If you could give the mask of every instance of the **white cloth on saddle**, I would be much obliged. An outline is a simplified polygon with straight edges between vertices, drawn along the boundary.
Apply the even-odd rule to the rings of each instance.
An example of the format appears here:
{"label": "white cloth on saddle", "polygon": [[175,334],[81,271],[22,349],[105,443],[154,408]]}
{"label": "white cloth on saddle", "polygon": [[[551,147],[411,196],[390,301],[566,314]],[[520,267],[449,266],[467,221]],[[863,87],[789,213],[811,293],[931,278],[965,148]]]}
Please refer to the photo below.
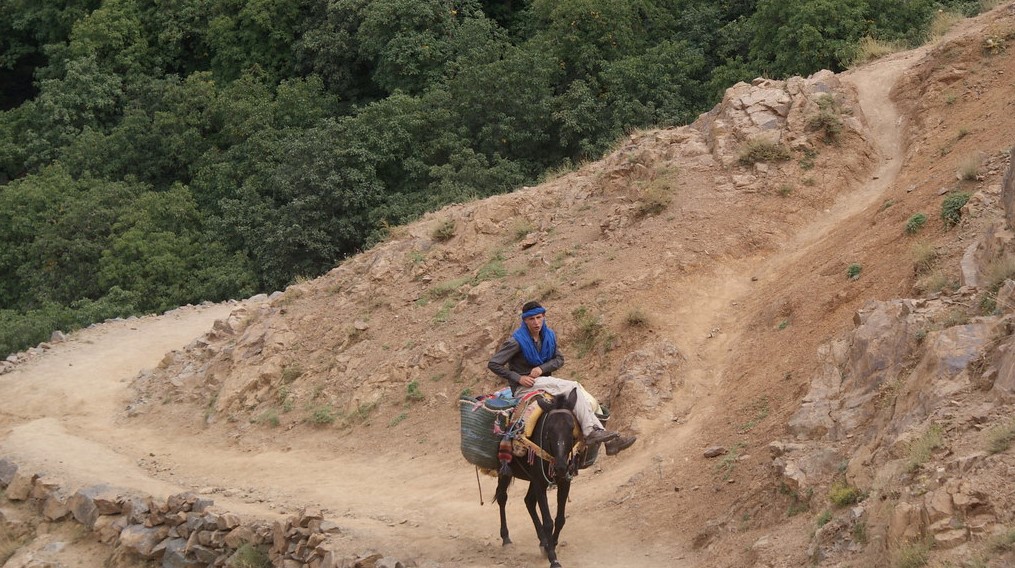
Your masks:
{"label": "white cloth on saddle", "polygon": [[576,388],[580,391],[574,413],[585,437],[595,429],[602,429],[603,425],[595,414],[601,407],[594,397],[583,388],[581,384],[575,381],[558,378],[551,376],[542,376],[535,379],[533,387],[520,387],[514,394],[517,398],[534,390],[542,390],[552,395],[566,395]]}

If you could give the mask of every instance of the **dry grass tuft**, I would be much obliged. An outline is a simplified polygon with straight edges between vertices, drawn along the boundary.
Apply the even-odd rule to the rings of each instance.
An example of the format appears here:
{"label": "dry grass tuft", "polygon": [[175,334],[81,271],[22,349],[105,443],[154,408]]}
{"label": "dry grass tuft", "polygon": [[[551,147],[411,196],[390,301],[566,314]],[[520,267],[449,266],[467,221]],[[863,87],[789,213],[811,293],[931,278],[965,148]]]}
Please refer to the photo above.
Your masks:
{"label": "dry grass tuft", "polygon": [[987,451],[993,454],[1001,453],[1007,450],[1015,439],[1015,421],[1011,421],[994,427],[987,432]]}
{"label": "dry grass tuft", "polygon": [[964,19],[964,16],[960,13],[949,11],[939,11],[935,16],[930,25],[928,32],[928,39],[933,40],[941,38],[956,24]]}
{"label": "dry grass tuft", "polygon": [[14,537],[4,523],[0,523],[0,565],[2,565],[24,544],[19,540]]}
{"label": "dry grass tuft", "polygon": [[906,45],[896,42],[891,42],[878,39],[866,36],[860,40],[853,58],[848,67],[857,67],[883,57],[906,49]]}
{"label": "dry grass tuft", "polygon": [[789,150],[781,144],[769,141],[762,138],[752,138],[745,143],[741,148],[738,160],[741,165],[749,166],[759,162],[769,162],[786,161],[790,159],[791,155]]}
{"label": "dry grass tuft", "polygon": [[938,259],[939,255],[934,246],[926,242],[918,242],[913,245],[911,249],[911,253],[913,261],[914,270],[916,274],[921,276],[929,274],[933,269]]}
{"label": "dry grass tuft", "polygon": [[984,272],[984,284],[987,289],[995,293],[1006,280],[1015,277],[1015,257],[1011,256],[1005,255],[991,261]]}

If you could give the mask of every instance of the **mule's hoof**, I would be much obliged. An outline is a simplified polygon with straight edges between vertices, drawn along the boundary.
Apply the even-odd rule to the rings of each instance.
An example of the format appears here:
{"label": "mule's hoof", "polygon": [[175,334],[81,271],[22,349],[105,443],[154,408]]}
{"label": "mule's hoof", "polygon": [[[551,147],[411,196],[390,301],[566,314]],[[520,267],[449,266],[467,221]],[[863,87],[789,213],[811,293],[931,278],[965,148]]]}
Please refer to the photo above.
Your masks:
{"label": "mule's hoof", "polygon": [[550,565],[550,568],[562,568],[562,564],[561,563],[557,561],[553,561]]}
{"label": "mule's hoof", "polygon": [[510,538],[504,538],[502,544],[502,546],[507,546],[511,544],[512,544],[512,542]]}

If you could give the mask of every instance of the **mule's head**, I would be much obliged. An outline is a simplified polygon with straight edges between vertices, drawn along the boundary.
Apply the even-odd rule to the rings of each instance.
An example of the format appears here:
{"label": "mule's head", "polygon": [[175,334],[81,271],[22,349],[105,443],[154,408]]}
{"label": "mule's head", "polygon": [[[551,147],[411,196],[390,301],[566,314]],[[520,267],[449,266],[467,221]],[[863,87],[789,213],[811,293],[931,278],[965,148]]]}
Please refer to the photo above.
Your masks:
{"label": "mule's head", "polygon": [[550,401],[540,399],[538,403],[544,412],[542,423],[542,433],[539,442],[542,448],[554,458],[554,465],[553,474],[554,478],[562,478],[567,475],[570,454],[575,442],[574,432],[577,424],[573,411],[577,402],[578,393],[576,388],[569,393],[557,395]]}

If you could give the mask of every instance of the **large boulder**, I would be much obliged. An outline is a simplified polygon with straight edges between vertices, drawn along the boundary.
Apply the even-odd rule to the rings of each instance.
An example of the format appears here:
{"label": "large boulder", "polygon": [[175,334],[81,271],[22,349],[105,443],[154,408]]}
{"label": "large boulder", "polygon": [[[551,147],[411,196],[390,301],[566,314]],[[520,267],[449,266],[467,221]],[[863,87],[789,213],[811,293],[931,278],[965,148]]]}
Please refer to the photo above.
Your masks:
{"label": "large boulder", "polygon": [[126,499],[126,492],[106,485],[97,485],[80,489],[73,494],[67,503],[75,520],[91,528],[100,515],[118,515],[122,513],[122,504]]}

